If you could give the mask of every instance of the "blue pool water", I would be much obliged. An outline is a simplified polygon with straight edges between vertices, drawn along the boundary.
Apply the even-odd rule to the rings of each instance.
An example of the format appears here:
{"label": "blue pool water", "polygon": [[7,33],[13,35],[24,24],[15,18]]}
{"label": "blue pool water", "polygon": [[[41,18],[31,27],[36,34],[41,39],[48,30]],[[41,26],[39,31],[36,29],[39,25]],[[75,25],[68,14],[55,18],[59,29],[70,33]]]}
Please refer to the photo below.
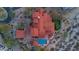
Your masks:
{"label": "blue pool water", "polygon": [[40,38],[37,40],[38,44],[45,45],[43,44],[47,44],[47,39],[43,38]]}

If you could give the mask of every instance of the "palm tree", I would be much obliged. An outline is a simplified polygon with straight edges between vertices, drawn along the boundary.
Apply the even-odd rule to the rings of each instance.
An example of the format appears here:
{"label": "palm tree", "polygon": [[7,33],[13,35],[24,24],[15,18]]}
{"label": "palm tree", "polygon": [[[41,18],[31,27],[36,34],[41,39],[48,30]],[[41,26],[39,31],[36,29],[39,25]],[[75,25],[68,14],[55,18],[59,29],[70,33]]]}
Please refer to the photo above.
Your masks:
{"label": "palm tree", "polygon": [[61,20],[59,16],[55,16],[54,15],[53,20],[55,24],[55,29],[58,30],[61,28]]}

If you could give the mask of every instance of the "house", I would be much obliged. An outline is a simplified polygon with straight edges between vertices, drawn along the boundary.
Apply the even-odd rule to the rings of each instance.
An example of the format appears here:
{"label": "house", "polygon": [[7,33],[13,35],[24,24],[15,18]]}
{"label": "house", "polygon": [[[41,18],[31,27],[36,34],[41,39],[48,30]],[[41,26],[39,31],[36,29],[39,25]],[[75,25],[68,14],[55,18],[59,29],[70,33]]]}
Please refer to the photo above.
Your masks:
{"label": "house", "polygon": [[32,13],[32,19],[31,32],[33,37],[38,36],[36,37],[43,38],[46,36],[48,36],[54,33],[55,31],[55,26],[53,22],[52,23],[52,19],[48,13],[44,11],[45,10],[41,8],[37,10]]}

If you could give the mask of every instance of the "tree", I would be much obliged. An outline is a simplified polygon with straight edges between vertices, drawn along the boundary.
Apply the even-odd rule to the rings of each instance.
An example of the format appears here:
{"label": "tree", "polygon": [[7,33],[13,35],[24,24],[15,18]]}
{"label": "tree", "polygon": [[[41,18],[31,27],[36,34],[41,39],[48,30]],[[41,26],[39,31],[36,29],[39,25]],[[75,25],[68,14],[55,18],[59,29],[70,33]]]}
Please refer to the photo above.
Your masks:
{"label": "tree", "polygon": [[9,48],[10,48],[15,44],[15,40],[14,40],[10,38],[5,38],[4,40],[4,44]]}
{"label": "tree", "polygon": [[64,34],[64,39],[68,36],[68,32],[64,32],[64,33],[63,36]]}
{"label": "tree", "polygon": [[24,29],[24,23],[19,23],[17,26],[18,29]]}
{"label": "tree", "polygon": [[10,15],[8,15],[12,18],[16,17],[15,16],[15,12],[11,11]]}
{"label": "tree", "polygon": [[4,8],[0,7],[0,20],[3,21],[8,17],[8,13],[7,12]]}
{"label": "tree", "polygon": [[4,32],[2,33],[7,32],[11,29],[11,26],[7,24],[0,24],[0,32]]}
{"label": "tree", "polygon": [[79,42],[77,42],[75,46],[74,47],[74,48],[79,49]]}
{"label": "tree", "polygon": [[32,9],[34,8],[29,7],[27,8],[25,8],[24,15],[27,16],[31,16],[32,12]]}
{"label": "tree", "polygon": [[53,20],[55,24],[55,30],[59,30],[61,27],[61,20],[59,16],[55,16],[54,15]]}

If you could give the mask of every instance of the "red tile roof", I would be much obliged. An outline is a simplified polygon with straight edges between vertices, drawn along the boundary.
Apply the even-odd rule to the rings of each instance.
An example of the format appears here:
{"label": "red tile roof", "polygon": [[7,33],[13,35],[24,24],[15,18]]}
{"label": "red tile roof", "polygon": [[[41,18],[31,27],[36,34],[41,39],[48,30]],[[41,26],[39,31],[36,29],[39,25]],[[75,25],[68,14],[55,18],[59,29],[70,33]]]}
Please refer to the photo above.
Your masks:
{"label": "red tile roof", "polygon": [[32,45],[35,46],[39,46],[38,42],[34,41],[33,41]]}
{"label": "red tile roof", "polygon": [[16,30],[16,38],[21,39],[25,37],[25,31],[23,30]]}
{"label": "red tile roof", "polygon": [[36,25],[39,25],[37,27],[34,25],[31,29],[32,34],[33,36],[44,37],[47,35],[49,36],[50,34],[55,32],[55,27],[53,26],[55,26],[53,22],[52,23],[52,19],[50,15],[46,12],[45,13],[43,9],[39,9],[38,11],[33,12],[32,17],[33,24],[34,23],[38,23]]}

